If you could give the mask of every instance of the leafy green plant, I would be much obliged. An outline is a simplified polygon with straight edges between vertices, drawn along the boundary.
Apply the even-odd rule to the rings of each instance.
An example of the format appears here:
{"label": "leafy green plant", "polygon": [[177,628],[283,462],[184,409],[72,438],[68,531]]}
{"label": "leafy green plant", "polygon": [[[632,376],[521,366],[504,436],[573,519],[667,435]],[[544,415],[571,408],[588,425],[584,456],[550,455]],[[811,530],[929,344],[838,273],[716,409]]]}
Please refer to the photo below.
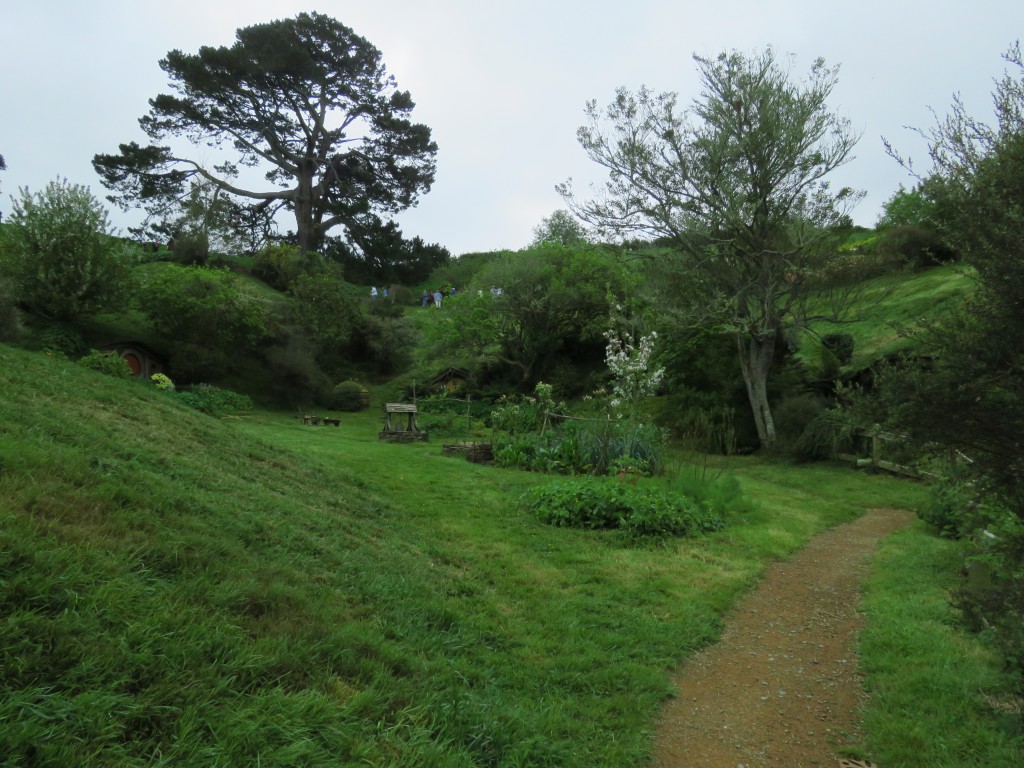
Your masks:
{"label": "leafy green plant", "polygon": [[936,529],[940,536],[957,539],[969,531],[970,527],[967,522],[972,508],[977,506],[977,491],[971,478],[965,472],[953,470],[944,475],[930,486],[928,501],[917,510],[918,517]]}
{"label": "leafy green plant", "polygon": [[848,413],[838,408],[830,408],[818,414],[806,425],[793,445],[791,450],[796,458],[805,461],[819,461],[833,458],[838,452],[851,450],[855,430],[855,426]]}
{"label": "leafy green plant", "polygon": [[56,324],[50,326],[44,331],[39,340],[39,346],[41,351],[51,354],[69,357],[77,357],[85,351],[85,341],[77,330],[66,325]]}
{"label": "leafy green plant", "polygon": [[162,373],[154,373],[150,378],[155,387],[160,390],[173,392],[176,389],[173,381],[166,375]]}
{"label": "leafy green plant", "polygon": [[627,421],[596,419],[587,421],[566,421],[542,435],[529,433],[497,434],[493,437],[495,462],[500,466],[525,470],[566,474],[587,474],[598,475],[613,474],[627,467],[634,473],[645,475],[660,474],[663,468],[666,436],[663,430],[652,425],[634,425]]}
{"label": "leafy green plant", "polygon": [[216,416],[236,413],[252,412],[253,408],[253,401],[246,395],[204,383],[200,383],[173,392],[174,396],[180,401],[200,411]]}
{"label": "leafy green plant", "polygon": [[331,393],[329,405],[330,409],[352,412],[363,410],[369,406],[369,392],[357,382],[352,380],[347,380],[336,384]]}
{"label": "leafy green plant", "polygon": [[558,526],[598,529],[620,528],[630,534],[640,536],[658,536],[669,535],[690,536],[721,529],[724,525],[724,520],[689,499],[646,488],[638,488],[615,480],[591,478],[562,481],[532,490],[528,495],[528,506],[531,512],[544,522]]}
{"label": "leafy green plant", "polygon": [[121,357],[115,353],[103,352],[93,349],[86,355],[78,360],[78,364],[97,372],[121,378],[130,378],[132,374],[130,365]]}
{"label": "leafy green plant", "polygon": [[839,363],[844,365],[850,363],[852,359],[855,347],[855,341],[853,335],[848,333],[830,333],[822,336],[821,341],[822,347],[828,350],[835,356]]}
{"label": "leafy green plant", "polygon": [[68,320],[91,315],[120,301],[127,293],[131,283],[134,252],[114,237],[107,213],[101,202],[92,195],[87,187],[70,184],[66,179],[48,183],[42,192],[34,194],[23,188],[15,199],[9,223],[0,233],[6,241],[2,252],[6,271],[12,276],[18,299],[44,317]]}

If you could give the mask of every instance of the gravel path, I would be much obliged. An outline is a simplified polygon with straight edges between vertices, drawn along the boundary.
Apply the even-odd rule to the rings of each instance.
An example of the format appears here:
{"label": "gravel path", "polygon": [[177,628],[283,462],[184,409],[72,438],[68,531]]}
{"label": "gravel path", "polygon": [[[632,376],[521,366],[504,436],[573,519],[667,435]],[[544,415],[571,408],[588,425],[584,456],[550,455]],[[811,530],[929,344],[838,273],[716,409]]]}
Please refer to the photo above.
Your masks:
{"label": "gravel path", "polygon": [[913,512],[873,509],[858,520],[820,534],[790,560],[772,565],[754,591],[742,599],[726,619],[726,628],[721,641],[692,658],[675,675],[679,695],[666,706],[657,733],[654,765],[664,768],[798,768],[840,765],[837,750],[858,740],[858,710],[865,697],[857,669],[856,636],[863,623],[858,610],[861,583],[868,560],[879,540],[912,522]]}

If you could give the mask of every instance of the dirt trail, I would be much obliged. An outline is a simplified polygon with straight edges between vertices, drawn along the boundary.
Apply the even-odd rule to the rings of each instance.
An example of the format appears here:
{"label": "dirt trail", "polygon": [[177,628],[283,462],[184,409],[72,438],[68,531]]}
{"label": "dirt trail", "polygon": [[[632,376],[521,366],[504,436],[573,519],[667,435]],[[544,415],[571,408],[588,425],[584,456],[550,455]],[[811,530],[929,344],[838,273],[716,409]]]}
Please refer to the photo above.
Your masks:
{"label": "dirt trail", "polygon": [[691,659],[676,672],[677,697],[666,706],[657,733],[654,765],[663,768],[798,768],[840,765],[836,750],[858,740],[858,710],[864,695],[856,665],[856,635],[863,623],[858,608],[867,561],[879,540],[912,522],[913,512],[874,509],[860,519],[818,535],[790,560],[771,565],[757,588],[741,600],[727,618],[722,640]]}

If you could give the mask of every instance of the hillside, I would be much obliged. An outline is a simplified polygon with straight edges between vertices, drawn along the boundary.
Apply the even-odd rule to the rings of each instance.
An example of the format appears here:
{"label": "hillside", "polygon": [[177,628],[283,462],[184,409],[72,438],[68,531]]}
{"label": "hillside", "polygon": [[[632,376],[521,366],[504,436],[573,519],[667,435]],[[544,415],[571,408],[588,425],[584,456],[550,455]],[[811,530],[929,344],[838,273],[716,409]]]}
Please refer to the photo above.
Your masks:
{"label": "hillside", "polygon": [[138,382],[109,379],[63,361],[0,346],[0,581],[2,676],[0,750],[9,765],[532,765],[638,765],[650,748],[650,724],[668,690],[668,672],[679,659],[716,637],[720,615],[771,560],[785,556],[823,527],[852,518],[874,503],[913,505],[921,492],[910,484],[824,467],[810,471],[750,462],[742,467],[744,488],[758,498],[758,511],[734,515],[727,530],[706,538],[639,547],[614,534],[549,528],[524,515],[516,500],[522,490],[549,478],[473,465],[441,456],[437,445],[391,446],[376,441],[376,414],[347,418],[341,428],[308,428],[289,415],[261,414],[237,420],[213,420]]}

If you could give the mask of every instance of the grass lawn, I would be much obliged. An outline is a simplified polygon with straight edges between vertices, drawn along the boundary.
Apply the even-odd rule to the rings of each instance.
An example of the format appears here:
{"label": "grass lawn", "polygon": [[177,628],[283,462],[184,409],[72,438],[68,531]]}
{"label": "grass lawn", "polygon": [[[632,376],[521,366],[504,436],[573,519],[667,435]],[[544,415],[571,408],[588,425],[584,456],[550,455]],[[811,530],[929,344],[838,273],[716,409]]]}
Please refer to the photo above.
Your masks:
{"label": "grass lawn", "polygon": [[[850,321],[838,324],[820,323],[814,326],[815,332],[824,335],[830,333],[850,333],[854,338],[855,346],[852,362],[844,368],[856,370],[867,366],[888,354],[908,348],[913,342],[899,333],[899,329],[912,327],[923,318],[941,319],[974,287],[971,279],[957,266],[939,266],[920,272],[887,275],[868,281],[866,290],[859,296],[849,315]],[[807,344],[800,354],[812,367],[820,367],[819,348],[818,344]]]}
{"label": "grass lawn", "polygon": [[737,459],[729,467],[756,505],[729,518],[727,529],[704,538],[637,544],[615,533],[551,528],[529,517],[518,502],[522,493],[550,477],[484,467],[441,455],[439,443],[392,445],[377,441],[377,411],[342,416],[341,427],[306,427],[295,416],[265,412],[218,420],[193,411],[140,382],[118,381],[57,360],[0,346],[0,766],[307,765],[447,766],[640,766],[648,759],[652,725],[676,663],[717,636],[723,613],[773,559],[787,556],[823,528],[854,518],[869,506],[915,506],[924,490],[915,483],[828,466],[796,466],[751,458]]}

